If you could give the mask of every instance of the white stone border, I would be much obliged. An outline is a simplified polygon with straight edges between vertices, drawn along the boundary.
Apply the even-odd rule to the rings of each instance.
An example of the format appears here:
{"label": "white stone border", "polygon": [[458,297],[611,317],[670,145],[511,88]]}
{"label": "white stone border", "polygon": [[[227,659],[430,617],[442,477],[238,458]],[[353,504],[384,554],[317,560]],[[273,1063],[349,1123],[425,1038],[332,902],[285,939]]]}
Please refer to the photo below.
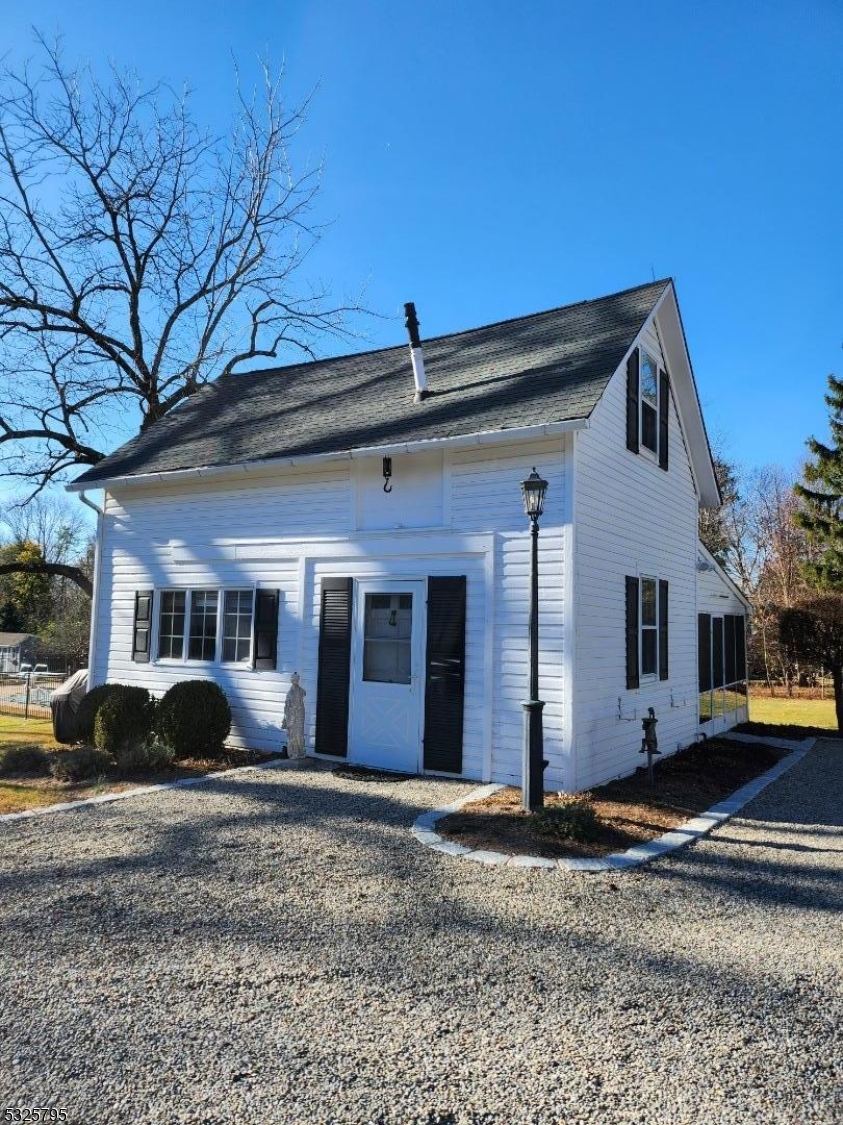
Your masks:
{"label": "white stone border", "polygon": [[486,865],[591,872],[616,871],[639,866],[701,838],[735,814],[764,789],[801,761],[812,748],[816,740],[812,738],[799,744],[785,740],[750,736],[732,736],[744,741],[761,742],[777,748],[788,749],[792,752],[770,769],[700,815],[659,837],[621,852],[598,858],[563,858],[555,859],[526,855],[514,855],[493,851],[473,849],[443,837],[433,830],[437,821],[450,814],[458,811],[466,804],[484,799],[506,787],[498,784],[483,785],[452,804],[423,814],[417,818],[410,830],[416,840],[435,851]]}
{"label": "white stone border", "polygon": [[275,768],[299,765],[307,759],[280,758],[266,762],[206,773],[199,776],[145,786],[138,786],[120,792],[106,793],[95,797],[60,803],[12,813],[0,814],[0,825],[6,822],[18,821],[55,813],[69,812],[82,808],[104,804],[164,791],[198,785],[226,778],[243,773]]}

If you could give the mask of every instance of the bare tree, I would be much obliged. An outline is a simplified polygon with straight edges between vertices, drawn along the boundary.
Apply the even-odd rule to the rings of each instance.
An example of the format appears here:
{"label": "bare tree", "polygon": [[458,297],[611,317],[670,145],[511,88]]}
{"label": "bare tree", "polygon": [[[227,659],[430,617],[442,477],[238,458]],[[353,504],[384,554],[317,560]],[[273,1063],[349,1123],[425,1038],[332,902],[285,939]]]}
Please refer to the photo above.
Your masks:
{"label": "bare tree", "polygon": [[30,499],[22,497],[10,504],[0,517],[0,542],[5,534],[6,540],[13,543],[32,542],[38,546],[44,558],[59,563],[75,560],[85,551],[91,532],[88,522],[78,504],[70,502],[66,496],[45,491]]}
{"label": "bare tree", "polygon": [[248,97],[238,88],[236,121],[227,137],[209,136],[194,124],[188,94],[178,95],[165,85],[142,86],[136,76],[112,69],[104,83],[87,68],[67,66],[59,49],[38,36],[39,63],[0,73],[0,468],[38,491],[72,467],[96,464],[125,432],[127,417],[143,431],[209,380],[256,359],[272,360],[289,351],[311,355],[325,335],[345,335],[342,316],[357,304],[331,301],[324,288],[306,285],[301,270],[321,231],[312,216],[320,169],[293,170],[289,151],[303,123],[306,106],[287,107],[279,79],[265,71],[261,92]]}

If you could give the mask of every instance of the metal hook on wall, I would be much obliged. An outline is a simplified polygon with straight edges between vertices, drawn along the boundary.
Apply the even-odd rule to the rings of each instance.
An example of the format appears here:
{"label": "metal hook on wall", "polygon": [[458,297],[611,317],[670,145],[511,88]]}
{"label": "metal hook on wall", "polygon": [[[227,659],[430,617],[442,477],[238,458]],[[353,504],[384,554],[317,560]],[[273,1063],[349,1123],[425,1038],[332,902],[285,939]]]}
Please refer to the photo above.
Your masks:
{"label": "metal hook on wall", "polygon": [[389,494],[392,490],[391,480],[392,472],[392,461],[391,457],[383,457],[383,474],[384,480],[383,491]]}

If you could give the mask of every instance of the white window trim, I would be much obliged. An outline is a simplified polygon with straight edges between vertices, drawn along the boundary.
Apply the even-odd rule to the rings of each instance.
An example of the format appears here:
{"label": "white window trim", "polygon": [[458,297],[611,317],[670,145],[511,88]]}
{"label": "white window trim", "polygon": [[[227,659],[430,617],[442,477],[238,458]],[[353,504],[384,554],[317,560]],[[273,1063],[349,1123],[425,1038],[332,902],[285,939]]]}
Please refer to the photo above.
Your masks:
{"label": "white window trim", "polygon": [[[660,652],[660,630],[659,577],[639,572],[638,581],[638,608],[639,622],[638,633],[639,661],[639,679],[641,683],[650,683],[659,680]],[[643,589],[645,581],[652,581],[655,586],[655,611],[656,621],[654,626],[644,624],[643,601]],[[645,628],[655,632],[656,645],[655,650],[656,654],[655,669],[654,673],[645,673],[643,669],[644,659],[644,648],[643,641]]]}
{"label": "white window trim", "polygon": [[[254,584],[250,587],[246,585],[234,585],[214,586],[198,585],[190,587],[166,586],[154,589],[154,602],[156,606],[153,623],[152,650],[155,654],[151,662],[153,666],[209,668],[217,667],[253,670],[256,588]],[[226,591],[251,591],[251,628],[248,657],[237,661],[222,661],[224,598]],[[215,638],[215,656],[213,660],[192,659],[188,657],[192,603],[192,594],[197,593],[217,593],[217,626]],[[160,622],[163,598],[164,593],[185,593],[185,621],[183,635],[183,650],[181,658],[159,656]]]}
{"label": "white window trim", "polygon": [[[639,349],[638,378],[638,421],[639,453],[659,465],[661,433],[660,435],[660,416],[662,385],[662,366],[658,359],[642,344]],[[642,386],[642,375],[645,355],[649,358],[656,370],[656,402],[655,406],[656,420],[656,449],[652,450],[644,443],[643,434],[644,396]]]}

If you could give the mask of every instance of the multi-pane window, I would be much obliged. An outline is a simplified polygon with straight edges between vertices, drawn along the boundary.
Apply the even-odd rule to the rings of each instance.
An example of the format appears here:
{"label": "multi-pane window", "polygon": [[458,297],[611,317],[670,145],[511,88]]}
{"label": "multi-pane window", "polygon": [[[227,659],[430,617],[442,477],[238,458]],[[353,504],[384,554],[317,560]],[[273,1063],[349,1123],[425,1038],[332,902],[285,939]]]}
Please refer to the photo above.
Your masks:
{"label": "multi-pane window", "polygon": [[216,647],[218,596],[218,591],[191,591],[190,629],[188,655],[190,660],[214,661],[216,654]]}
{"label": "multi-pane window", "polygon": [[251,655],[253,623],[253,590],[216,590],[161,591],[158,627],[158,659],[184,659],[207,662],[245,662]]}
{"label": "multi-pane window", "polygon": [[658,453],[658,367],[655,359],[642,348],[640,362],[641,425],[641,444],[654,453]]}
{"label": "multi-pane window", "polygon": [[222,662],[240,662],[248,659],[251,651],[253,594],[251,590],[230,590],[224,592],[224,603],[222,649]]}
{"label": "multi-pane window", "polygon": [[645,676],[657,674],[658,669],[658,616],[657,583],[656,578],[646,577],[641,577],[641,674]]}
{"label": "multi-pane window", "polygon": [[161,606],[159,623],[158,658],[182,659],[184,650],[185,606],[186,595],[184,591],[163,591],[161,597]]}

